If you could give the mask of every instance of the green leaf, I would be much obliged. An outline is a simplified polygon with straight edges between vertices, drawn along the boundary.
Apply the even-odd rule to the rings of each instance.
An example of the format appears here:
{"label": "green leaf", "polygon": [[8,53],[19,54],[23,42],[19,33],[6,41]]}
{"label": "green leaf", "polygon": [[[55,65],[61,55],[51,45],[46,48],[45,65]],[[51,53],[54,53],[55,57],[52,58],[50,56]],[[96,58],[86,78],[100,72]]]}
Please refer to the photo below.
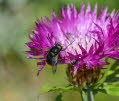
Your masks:
{"label": "green leaf", "polygon": [[43,87],[38,95],[40,96],[41,95],[45,93],[51,91],[49,90],[54,89],[54,86],[48,85],[47,85],[43,86]]}
{"label": "green leaf", "polygon": [[50,92],[63,91],[63,92],[76,91],[80,91],[80,89],[81,88],[72,86],[64,87],[58,87],[47,85],[43,87],[38,95],[39,96],[45,93]]}
{"label": "green leaf", "polygon": [[106,66],[103,68],[108,68],[102,71],[105,71],[103,77],[99,82],[99,84],[103,84],[104,82],[109,83],[113,82],[111,83],[118,82],[119,78],[119,74],[118,76],[119,72],[119,62],[112,59],[108,59],[105,61],[107,61],[111,64]]}
{"label": "green leaf", "polygon": [[111,70],[115,70],[119,69],[119,62],[115,60],[113,60],[114,62],[111,67]]}
{"label": "green leaf", "polygon": [[108,83],[104,84],[104,88],[107,94],[115,96],[119,96],[119,82],[114,82],[116,83]]}
{"label": "green leaf", "polygon": [[103,72],[103,76],[99,82],[98,81],[99,85],[104,83],[104,81],[106,81],[108,75],[111,74],[112,74],[113,71],[110,71],[112,66],[115,61],[114,60],[109,58],[105,58],[104,60],[110,62],[108,63],[112,63],[110,65],[106,65],[102,67],[107,69],[102,70]]}
{"label": "green leaf", "polygon": [[119,69],[115,70],[113,70],[113,73],[107,76],[106,80],[104,81],[107,82],[118,82],[119,78],[118,76],[119,72]]}
{"label": "green leaf", "polygon": [[119,96],[119,87],[114,87],[106,89],[107,94],[115,96]]}
{"label": "green leaf", "polygon": [[62,95],[63,97],[62,93],[59,93],[57,96],[55,101],[62,101]]}

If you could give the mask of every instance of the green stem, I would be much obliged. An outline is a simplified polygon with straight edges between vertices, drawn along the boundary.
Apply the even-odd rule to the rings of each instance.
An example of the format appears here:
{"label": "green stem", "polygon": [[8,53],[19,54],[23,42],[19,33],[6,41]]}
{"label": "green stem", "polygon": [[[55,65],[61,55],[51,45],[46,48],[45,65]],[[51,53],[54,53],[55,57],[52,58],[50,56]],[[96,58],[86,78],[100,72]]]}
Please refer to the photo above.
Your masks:
{"label": "green stem", "polygon": [[87,101],[94,101],[94,97],[93,92],[92,90],[87,90],[86,93],[87,96],[85,97],[87,97],[86,100]]}
{"label": "green stem", "polygon": [[93,90],[92,89],[88,89],[84,91],[83,90],[81,94],[82,98],[82,101],[94,101],[94,97]]}

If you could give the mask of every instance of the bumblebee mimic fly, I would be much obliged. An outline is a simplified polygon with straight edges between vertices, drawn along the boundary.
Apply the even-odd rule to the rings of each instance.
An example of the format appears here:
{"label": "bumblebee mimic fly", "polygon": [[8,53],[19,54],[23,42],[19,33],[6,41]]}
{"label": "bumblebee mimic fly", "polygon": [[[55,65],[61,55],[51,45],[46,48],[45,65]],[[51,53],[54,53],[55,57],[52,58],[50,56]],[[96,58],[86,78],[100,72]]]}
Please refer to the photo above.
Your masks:
{"label": "bumblebee mimic fly", "polygon": [[48,66],[52,67],[52,72],[55,73],[56,71],[58,60],[60,51],[62,50],[62,46],[59,44],[57,44],[49,50],[47,55],[46,58],[46,62]]}
{"label": "bumblebee mimic fly", "polygon": [[73,65],[77,64],[78,62],[78,60],[74,60],[70,63]]}
{"label": "bumblebee mimic fly", "polygon": [[55,73],[57,68],[57,64],[60,56],[60,52],[66,50],[68,46],[72,44],[74,41],[73,42],[69,44],[69,45],[64,48],[63,47],[62,45],[58,44],[58,43],[49,50],[47,55],[46,58],[46,62],[49,67],[52,67],[52,72]]}

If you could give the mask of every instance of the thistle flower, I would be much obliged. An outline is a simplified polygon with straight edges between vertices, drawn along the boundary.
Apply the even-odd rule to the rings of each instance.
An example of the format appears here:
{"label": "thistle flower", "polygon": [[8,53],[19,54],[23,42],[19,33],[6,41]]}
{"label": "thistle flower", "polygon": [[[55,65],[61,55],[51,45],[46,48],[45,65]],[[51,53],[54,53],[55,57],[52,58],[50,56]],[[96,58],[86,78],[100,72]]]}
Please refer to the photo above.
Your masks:
{"label": "thistle flower", "polygon": [[[97,12],[97,3],[95,6],[93,10],[92,11],[89,3],[85,11],[85,6],[83,2],[81,6],[79,13],[73,4],[72,5],[68,5],[67,8],[62,8],[60,16],[60,18],[59,19],[53,11],[52,14],[52,20],[47,17],[44,19],[39,20],[36,22],[36,26],[35,30],[30,31],[34,33],[33,34],[29,34],[29,36],[31,40],[32,41],[25,44],[31,49],[25,53],[29,54],[29,58],[38,59],[41,61],[36,64],[41,65],[41,68],[38,70],[40,71],[43,69],[46,64],[46,59],[48,51],[58,43],[59,44],[63,46],[63,48],[67,48],[66,49],[61,51],[60,53],[60,57],[58,57],[58,64],[69,64],[73,67],[70,68],[74,68],[70,71],[68,73],[71,77],[70,73],[73,72],[72,77],[78,73],[80,74],[79,69],[84,69],[88,70],[93,69],[93,70],[97,69],[99,74],[100,69],[103,69],[102,65],[106,65],[110,64],[106,61],[102,61],[102,59],[106,57],[114,59],[119,61],[119,48],[118,50],[119,42],[119,14],[114,9],[111,13],[107,13],[107,7],[102,8],[101,12],[100,13],[98,17]],[[76,63],[71,63],[74,61]]]}

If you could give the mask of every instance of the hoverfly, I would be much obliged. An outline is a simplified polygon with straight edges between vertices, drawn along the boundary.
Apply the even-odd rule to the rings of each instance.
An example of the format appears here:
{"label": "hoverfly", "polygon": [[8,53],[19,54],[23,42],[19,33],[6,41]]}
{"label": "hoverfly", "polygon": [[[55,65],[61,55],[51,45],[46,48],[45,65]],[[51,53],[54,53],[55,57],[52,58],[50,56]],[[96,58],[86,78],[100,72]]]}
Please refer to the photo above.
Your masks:
{"label": "hoverfly", "polygon": [[55,73],[57,68],[57,64],[59,59],[60,52],[66,50],[68,46],[72,44],[74,41],[73,42],[69,44],[66,48],[63,49],[63,48],[64,47],[59,44],[58,43],[48,51],[48,53],[46,57],[46,62],[49,67],[52,67],[52,72]]}
{"label": "hoverfly", "polygon": [[71,63],[71,65],[74,65],[78,63],[78,60],[72,60]]}
{"label": "hoverfly", "polygon": [[49,67],[52,67],[52,72],[55,73],[56,71],[56,67],[58,62],[59,54],[62,49],[62,46],[59,44],[57,44],[49,50],[47,55],[46,58],[46,62]]}

